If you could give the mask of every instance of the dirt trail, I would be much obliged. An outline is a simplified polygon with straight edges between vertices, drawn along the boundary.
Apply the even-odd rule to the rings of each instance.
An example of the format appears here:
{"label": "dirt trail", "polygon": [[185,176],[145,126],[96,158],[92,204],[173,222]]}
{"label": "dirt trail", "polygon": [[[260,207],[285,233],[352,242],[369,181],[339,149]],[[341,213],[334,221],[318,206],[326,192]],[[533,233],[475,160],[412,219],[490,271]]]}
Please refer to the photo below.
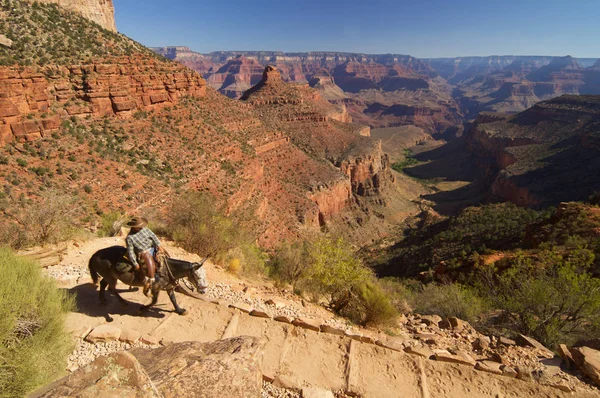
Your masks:
{"label": "dirt trail", "polygon": [[[427,360],[412,355],[357,341],[345,336],[316,332],[266,318],[255,317],[228,306],[177,294],[181,306],[188,309],[189,315],[179,316],[172,312],[172,306],[166,295],[162,294],[157,307],[143,316],[137,316],[138,305],[148,301],[140,292],[125,291],[122,296],[134,304],[123,310],[112,296],[107,307],[99,306],[97,289],[88,282],[87,263],[91,255],[98,249],[122,243],[122,238],[102,238],[72,246],[60,265],[46,271],[58,280],[60,285],[76,293],[78,310],[68,315],[67,326],[72,332],[106,323],[104,315],[108,309],[114,319],[113,325],[123,330],[131,329],[164,341],[211,341],[225,337],[247,335],[264,337],[267,341],[262,369],[264,377],[284,387],[311,386],[368,398],[415,397],[431,398],[442,397],[566,397],[572,394],[534,382],[528,382],[476,371],[472,367]],[[230,299],[243,298],[250,302],[261,303],[247,293],[257,297],[275,294],[276,290],[266,282],[248,284],[208,263],[207,272],[211,285],[208,296],[223,296]],[[335,321],[330,313],[316,306],[303,307],[299,299],[285,296],[289,308],[303,316],[310,316]],[[200,259],[166,242],[173,257],[194,261]],[[595,391],[581,390],[576,393],[578,397],[600,397]],[[249,288],[245,295],[241,290],[246,284]]]}

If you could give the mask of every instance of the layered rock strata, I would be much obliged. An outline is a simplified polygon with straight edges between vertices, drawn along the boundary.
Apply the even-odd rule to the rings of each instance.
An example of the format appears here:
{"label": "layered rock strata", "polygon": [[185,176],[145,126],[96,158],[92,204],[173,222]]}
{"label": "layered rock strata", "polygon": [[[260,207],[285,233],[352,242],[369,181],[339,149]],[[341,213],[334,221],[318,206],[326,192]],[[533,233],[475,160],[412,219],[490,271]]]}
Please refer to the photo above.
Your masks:
{"label": "layered rock strata", "polygon": [[23,142],[36,140],[59,128],[63,119],[70,117],[102,117],[112,115],[129,118],[135,111],[156,109],[171,104],[176,104],[181,96],[188,95],[199,98],[205,94],[205,81],[199,74],[176,64],[164,63],[151,58],[133,56],[113,59],[104,59],[88,65],[54,66],[33,68],[0,67],[0,142],[5,143],[13,141]]}

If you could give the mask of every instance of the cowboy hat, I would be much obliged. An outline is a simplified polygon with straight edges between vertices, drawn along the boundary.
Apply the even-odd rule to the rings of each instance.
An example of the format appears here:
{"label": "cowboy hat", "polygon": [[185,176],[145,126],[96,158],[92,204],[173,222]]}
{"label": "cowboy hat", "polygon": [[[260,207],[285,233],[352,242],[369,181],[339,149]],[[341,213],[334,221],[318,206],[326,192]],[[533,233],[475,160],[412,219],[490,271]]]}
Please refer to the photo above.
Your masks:
{"label": "cowboy hat", "polygon": [[132,217],[131,219],[126,225],[131,228],[142,228],[148,225],[148,221],[146,218],[142,217]]}

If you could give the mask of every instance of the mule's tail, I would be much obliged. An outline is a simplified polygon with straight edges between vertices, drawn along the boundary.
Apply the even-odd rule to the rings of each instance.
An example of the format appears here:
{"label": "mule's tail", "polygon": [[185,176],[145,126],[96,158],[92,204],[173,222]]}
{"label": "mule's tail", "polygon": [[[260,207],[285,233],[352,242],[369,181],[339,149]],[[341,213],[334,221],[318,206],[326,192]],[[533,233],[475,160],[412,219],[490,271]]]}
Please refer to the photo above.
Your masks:
{"label": "mule's tail", "polygon": [[92,256],[89,261],[88,266],[92,280],[93,280],[94,285],[96,285],[98,284],[99,276],[96,270],[93,265],[94,256]]}

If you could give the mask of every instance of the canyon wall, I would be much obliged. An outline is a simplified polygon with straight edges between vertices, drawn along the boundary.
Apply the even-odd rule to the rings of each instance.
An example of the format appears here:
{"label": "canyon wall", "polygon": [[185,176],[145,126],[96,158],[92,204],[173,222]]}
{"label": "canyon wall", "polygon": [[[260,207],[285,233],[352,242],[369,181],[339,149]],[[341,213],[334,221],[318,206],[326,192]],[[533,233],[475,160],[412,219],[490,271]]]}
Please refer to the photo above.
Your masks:
{"label": "canyon wall", "polygon": [[78,13],[106,29],[116,32],[117,30],[114,16],[115,12],[112,0],[27,0],[33,3],[35,1],[42,3],[51,3],[56,4],[65,9]]}
{"label": "canyon wall", "polygon": [[96,63],[85,65],[34,67],[0,67],[0,143],[4,144],[13,141],[23,142],[36,140],[59,128],[62,120],[71,117],[100,117],[111,115],[130,118],[136,110],[150,110],[178,102],[180,96],[185,95],[200,97],[205,94],[206,86],[204,79],[197,73],[177,64],[162,62],[155,59],[135,56],[100,60]]}

